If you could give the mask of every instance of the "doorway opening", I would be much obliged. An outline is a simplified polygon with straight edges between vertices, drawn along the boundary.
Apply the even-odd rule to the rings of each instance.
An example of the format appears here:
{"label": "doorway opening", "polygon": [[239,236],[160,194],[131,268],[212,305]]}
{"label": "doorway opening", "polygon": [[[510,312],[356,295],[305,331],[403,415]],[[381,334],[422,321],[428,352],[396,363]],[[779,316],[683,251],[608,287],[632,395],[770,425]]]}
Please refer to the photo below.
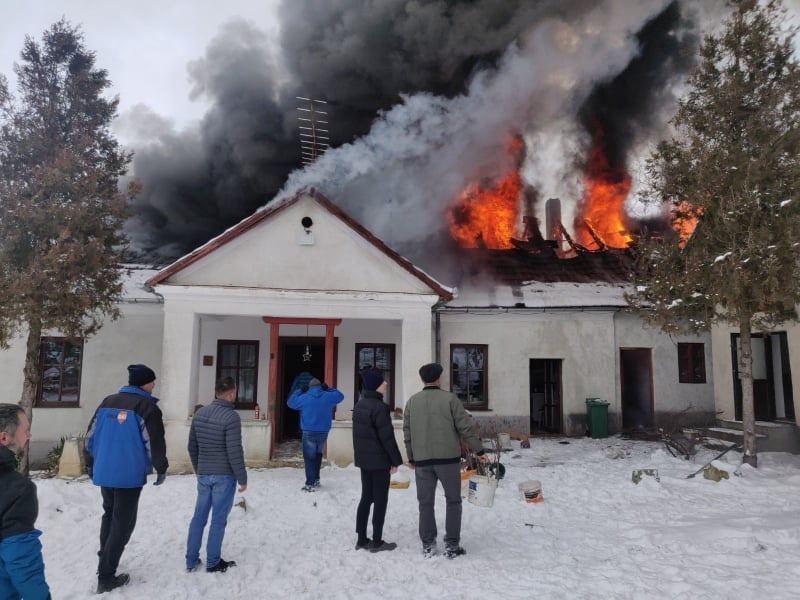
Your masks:
{"label": "doorway opening", "polygon": [[653,393],[652,352],[650,348],[620,348],[620,369],[622,420],[622,430],[647,429],[653,428]]}
{"label": "doorway opening", "polygon": [[[276,412],[276,442],[280,444],[292,440],[300,440],[301,436],[300,425],[300,413],[288,407],[288,398],[295,388],[307,383],[312,377],[324,382],[325,353],[325,337],[281,337],[279,342],[278,385],[278,404]],[[335,382],[326,382],[333,386]]]}
{"label": "doorway opening", "polygon": [[562,359],[529,359],[529,392],[530,430],[532,434],[537,431],[549,433],[561,433],[562,411],[562,388],[561,381]]}
{"label": "doorway opening", "polygon": [[[795,420],[787,332],[777,332],[770,334],[752,334],[752,351],[753,396],[755,419],[759,421]],[[739,333],[733,333],[731,337],[731,345],[733,369],[735,420],[742,420],[742,388],[738,370],[741,349]]]}

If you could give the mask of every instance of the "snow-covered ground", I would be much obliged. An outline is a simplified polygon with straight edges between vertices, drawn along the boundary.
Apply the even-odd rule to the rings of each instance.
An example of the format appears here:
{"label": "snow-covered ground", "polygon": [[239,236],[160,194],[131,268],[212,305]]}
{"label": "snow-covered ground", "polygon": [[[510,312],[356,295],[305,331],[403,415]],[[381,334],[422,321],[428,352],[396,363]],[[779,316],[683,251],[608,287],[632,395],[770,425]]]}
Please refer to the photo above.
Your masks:
{"label": "snow-covered ground", "polygon": [[[234,505],[223,546],[223,557],[239,564],[224,574],[185,573],[184,544],[195,496],[193,475],[170,476],[160,488],[148,484],[142,494],[137,527],[121,561],[120,572],[130,572],[131,582],[106,598],[201,599],[264,598],[507,600],[521,598],[584,598],[787,599],[800,597],[800,457],[779,453],[760,453],[758,470],[740,465],[741,455],[733,452],[714,464],[730,472],[730,478],[719,482],[686,477],[716,454],[705,448],[690,462],[670,456],[660,443],[613,438],[603,439],[533,439],[531,449],[520,449],[517,441],[501,458],[507,470],[490,509],[464,502],[462,542],[468,554],[450,561],[441,556],[423,560],[417,532],[417,507],[412,473],[404,466],[399,473],[411,476],[409,489],[391,489],[384,538],[399,543],[396,551],[373,554],[355,548],[354,519],[361,485],[357,468],[324,467],[321,490],[312,494],[302,492],[303,473],[295,468],[250,470],[245,500],[247,509]],[[93,597],[101,508],[100,491],[87,480],[38,479],[40,517],[47,579],[57,600]],[[545,501],[538,504],[525,503],[517,485],[525,480],[540,480]],[[661,480],[646,476],[636,485],[631,480],[632,470],[657,469]],[[437,516],[442,547],[444,497],[437,495]]]}

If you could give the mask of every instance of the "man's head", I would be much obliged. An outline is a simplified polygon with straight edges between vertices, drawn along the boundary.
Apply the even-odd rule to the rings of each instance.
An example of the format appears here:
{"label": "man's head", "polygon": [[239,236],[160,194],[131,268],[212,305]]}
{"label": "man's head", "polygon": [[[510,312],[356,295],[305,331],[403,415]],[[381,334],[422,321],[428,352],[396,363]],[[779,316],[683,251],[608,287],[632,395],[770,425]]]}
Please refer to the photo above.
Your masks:
{"label": "man's head", "polygon": [[444,368],[439,363],[429,363],[422,366],[419,370],[419,374],[424,384],[432,384],[438,382]]}
{"label": "man's head", "polygon": [[311,387],[321,386],[321,384],[320,380],[316,378],[312,378],[309,382],[308,385],[309,389]]}
{"label": "man's head", "polygon": [[235,402],[237,395],[237,386],[235,380],[231,377],[222,377],[217,380],[215,386],[215,398],[230,402]]}
{"label": "man's head", "polygon": [[378,390],[384,382],[383,374],[379,371],[374,369],[365,369],[360,372],[360,376],[362,384],[362,388],[365,390],[372,391]]}
{"label": "man's head", "polygon": [[2,403],[0,406],[0,446],[7,446],[13,453],[18,453],[23,450],[28,441],[31,437],[30,430],[30,425],[24,411],[19,405]]}
{"label": "man's head", "polygon": [[151,392],[155,386],[156,377],[155,372],[144,364],[132,364],[127,367],[129,375],[129,385],[141,388],[149,393]]}

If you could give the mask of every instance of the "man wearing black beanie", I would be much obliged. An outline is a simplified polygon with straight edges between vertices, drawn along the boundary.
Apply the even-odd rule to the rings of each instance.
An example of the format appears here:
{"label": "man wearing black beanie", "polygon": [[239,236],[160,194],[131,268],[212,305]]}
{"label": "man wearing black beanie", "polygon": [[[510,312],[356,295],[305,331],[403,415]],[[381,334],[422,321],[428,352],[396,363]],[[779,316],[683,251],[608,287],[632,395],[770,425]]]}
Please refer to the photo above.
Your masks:
{"label": "man wearing black beanie", "polygon": [[121,556],[136,524],[139,498],[147,476],[154,468],[157,474],[155,485],[163,484],[168,466],[162,413],[157,405],[159,399],[152,395],[156,378],[155,372],[144,364],[128,365],[128,385],[122,387],[119,392],[105,398],[96,411],[89,425],[85,440],[87,469],[95,485],[101,487],[104,513],[101,522],[97,593],[103,593],[125,585],[131,579],[127,573],[116,574]]}

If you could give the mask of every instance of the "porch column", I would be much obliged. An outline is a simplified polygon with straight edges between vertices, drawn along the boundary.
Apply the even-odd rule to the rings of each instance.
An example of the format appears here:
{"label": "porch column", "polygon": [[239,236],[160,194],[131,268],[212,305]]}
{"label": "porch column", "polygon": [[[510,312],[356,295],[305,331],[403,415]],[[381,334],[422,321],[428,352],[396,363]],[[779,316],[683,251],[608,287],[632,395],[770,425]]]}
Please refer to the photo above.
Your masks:
{"label": "porch column", "polygon": [[[197,378],[199,354],[198,316],[193,312],[172,311],[165,305],[163,341],[161,372],[157,372],[157,386],[153,394],[161,399],[159,406],[166,420],[186,421],[192,414],[194,406],[197,402]],[[209,399],[203,398],[199,402],[206,404]]]}
{"label": "porch column", "polygon": [[433,361],[432,318],[430,307],[426,307],[412,316],[404,318],[402,324],[399,373],[400,377],[396,401],[396,406],[403,407],[410,396],[422,389],[422,383],[418,371],[422,365]]}

